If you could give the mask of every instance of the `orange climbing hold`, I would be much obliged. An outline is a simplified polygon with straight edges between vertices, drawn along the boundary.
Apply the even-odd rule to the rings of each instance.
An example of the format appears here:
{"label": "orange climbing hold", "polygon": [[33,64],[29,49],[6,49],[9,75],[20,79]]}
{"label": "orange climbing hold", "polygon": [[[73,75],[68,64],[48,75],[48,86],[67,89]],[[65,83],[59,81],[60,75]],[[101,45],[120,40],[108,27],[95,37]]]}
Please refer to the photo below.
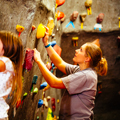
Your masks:
{"label": "orange climbing hold", "polygon": [[57,21],[58,21],[63,18],[65,17],[63,16],[65,16],[63,12],[57,11]]}
{"label": "orange climbing hold", "polygon": [[64,4],[65,2],[65,0],[56,0],[56,7],[58,7]]}

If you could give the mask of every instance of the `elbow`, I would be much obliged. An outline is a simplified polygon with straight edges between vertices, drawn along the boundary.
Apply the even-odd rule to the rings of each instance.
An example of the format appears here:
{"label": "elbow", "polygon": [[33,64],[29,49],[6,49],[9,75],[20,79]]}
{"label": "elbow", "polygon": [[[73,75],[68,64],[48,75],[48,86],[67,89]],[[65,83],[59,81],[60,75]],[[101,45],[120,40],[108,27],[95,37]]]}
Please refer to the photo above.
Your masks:
{"label": "elbow", "polygon": [[58,78],[54,78],[51,80],[50,81],[49,85],[53,88],[57,88],[58,84]]}

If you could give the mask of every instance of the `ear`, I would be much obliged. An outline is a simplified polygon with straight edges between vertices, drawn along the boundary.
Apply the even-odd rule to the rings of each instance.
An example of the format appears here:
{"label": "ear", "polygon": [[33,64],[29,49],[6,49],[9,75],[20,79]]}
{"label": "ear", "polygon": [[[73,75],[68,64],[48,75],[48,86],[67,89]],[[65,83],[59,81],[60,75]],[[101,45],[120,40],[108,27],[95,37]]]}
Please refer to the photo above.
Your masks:
{"label": "ear", "polygon": [[87,62],[88,62],[92,59],[90,57],[86,57],[85,60]]}

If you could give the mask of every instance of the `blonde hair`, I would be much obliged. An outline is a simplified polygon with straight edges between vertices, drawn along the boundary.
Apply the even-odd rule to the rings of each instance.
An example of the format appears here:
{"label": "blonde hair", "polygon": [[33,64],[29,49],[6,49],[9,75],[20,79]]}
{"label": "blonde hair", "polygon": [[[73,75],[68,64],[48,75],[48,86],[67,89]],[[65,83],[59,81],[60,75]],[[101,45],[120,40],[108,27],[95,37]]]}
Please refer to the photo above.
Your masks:
{"label": "blonde hair", "polygon": [[0,38],[3,44],[4,54],[4,56],[8,57],[12,62],[13,63],[15,76],[13,78],[12,88],[11,95],[13,95],[12,104],[13,105],[15,105],[17,101],[21,96],[22,92],[22,69],[23,53],[23,45],[21,40],[19,36],[18,38],[18,35],[9,31],[0,31]]}
{"label": "blonde hair", "polygon": [[102,50],[99,48],[101,47],[99,47],[93,43],[86,43],[86,49],[85,47],[86,55],[89,56],[91,58],[90,63],[90,67],[94,68],[96,70],[98,74],[102,76],[107,74],[108,66],[106,58],[105,59],[102,55]]}

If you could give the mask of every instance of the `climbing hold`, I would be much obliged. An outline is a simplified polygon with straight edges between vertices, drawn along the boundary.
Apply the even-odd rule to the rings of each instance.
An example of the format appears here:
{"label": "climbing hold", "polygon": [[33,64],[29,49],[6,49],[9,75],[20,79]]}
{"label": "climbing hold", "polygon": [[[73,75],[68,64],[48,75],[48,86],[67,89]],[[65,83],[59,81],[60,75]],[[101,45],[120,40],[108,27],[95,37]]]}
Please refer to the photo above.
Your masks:
{"label": "climbing hold", "polygon": [[28,48],[27,48],[24,61],[23,68],[29,71],[31,70],[33,65],[34,59],[34,50],[32,50]]}
{"label": "climbing hold", "polygon": [[86,0],[85,5],[86,6],[88,15],[91,15],[92,13],[91,7],[92,3],[92,0]]}
{"label": "climbing hold", "polygon": [[35,30],[36,26],[35,28],[35,25],[32,25],[32,31]]}
{"label": "climbing hold", "polygon": [[59,99],[57,99],[57,103],[59,103]]}
{"label": "climbing hold", "polygon": [[39,99],[38,106],[39,109],[43,104],[43,100]]}
{"label": "climbing hold", "polygon": [[53,120],[57,120],[57,118],[55,114]]}
{"label": "climbing hold", "polygon": [[55,18],[57,18],[57,32],[58,30],[58,21],[62,19],[63,17],[64,19],[64,15],[65,16],[63,12],[60,12],[59,9],[55,15]]}
{"label": "climbing hold", "polygon": [[24,97],[28,96],[27,95],[27,92],[25,92],[23,96]]}
{"label": "climbing hold", "polygon": [[23,33],[24,27],[23,26],[18,25],[17,24],[16,29],[19,33],[18,37],[19,35],[19,38],[22,31]]}
{"label": "climbing hold", "polygon": [[86,0],[85,5],[86,7],[90,7],[92,4],[92,0]]}
{"label": "climbing hold", "polygon": [[74,29],[75,27],[73,23],[77,18],[78,16],[78,11],[74,11],[70,16],[70,21],[66,26],[66,28],[71,24]]}
{"label": "climbing hold", "polygon": [[38,77],[39,76],[35,75],[34,74],[32,83],[31,88],[31,92],[33,92],[33,85],[36,84]]}
{"label": "climbing hold", "polygon": [[44,98],[43,100],[43,104],[47,109],[48,107],[48,103],[46,98]]}
{"label": "climbing hold", "polygon": [[59,56],[61,56],[62,49],[56,44],[57,45],[54,45],[53,49],[56,51]]}
{"label": "climbing hold", "polygon": [[50,96],[47,96],[47,101],[48,101],[52,98]]}
{"label": "climbing hold", "polygon": [[56,41],[53,41],[51,42],[48,43],[53,47],[56,45]]}
{"label": "climbing hold", "polygon": [[35,88],[33,91],[33,93],[38,93],[38,88]]}
{"label": "climbing hold", "polygon": [[60,19],[61,23],[63,23],[65,21],[66,17],[66,15],[64,15],[64,17]]}
{"label": "climbing hold", "polygon": [[53,114],[51,108],[48,108],[47,116],[46,120],[53,120]]}
{"label": "climbing hold", "polygon": [[43,26],[45,25],[39,24],[37,30],[37,39],[42,38],[45,36],[46,28]]}
{"label": "climbing hold", "polygon": [[53,34],[52,33],[54,28],[54,19],[51,17],[48,18],[48,22],[47,26],[49,29],[49,36]]}
{"label": "climbing hold", "polygon": [[47,82],[43,82],[40,86],[40,90],[45,88],[47,86]]}
{"label": "climbing hold", "polygon": [[35,75],[34,74],[32,84],[36,84],[38,77],[39,76]]}
{"label": "climbing hold", "polygon": [[51,104],[53,113],[54,112],[56,107],[55,106],[55,98],[51,98]]}
{"label": "climbing hold", "polygon": [[98,23],[102,23],[104,16],[104,15],[105,14],[101,13],[97,16],[96,21]]}
{"label": "climbing hold", "polygon": [[64,4],[65,2],[65,0],[56,0],[56,7],[58,7]]}
{"label": "climbing hold", "polygon": [[101,13],[97,16],[96,21],[97,22],[94,26],[94,30],[96,30],[98,28],[100,32],[102,29],[102,24],[101,24],[103,20],[104,16],[104,15],[105,14]]}
{"label": "climbing hold", "polygon": [[80,17],[81,25],[81,29],[83,29],[83,24],[87,15],[87,13],[82,13],[78,16]]}
{"label": "climbing hold", "polygon": [[77,42],[79,38],[77,37],[72,37],[73,45],[74,46],[78,46],[78,42]]}
{"label": "climbing hold", "polygon": [[39,116],[37,116],[37,120],[39,120]]}
{"label": "climbing hold", "polygon": [[16,109],[18,109],[18,107],[19,107],[21,103],[21,99],[19,98],[17,101],[16,105]]}
{"label": "climbing hold", "polygon": [[64,13],[59,11],[57,11],[57,21],[58,21],[64,17]]}
{"label": "climbing hold", "polygon": [[120,17],[118,17],[119,21],[119,29],[120,27]]}
{"label": "climbing hold", "polygon": [[74,22],[77,18],[79,13],[77,12],[79,11],[74,11],[70,16],[70,21]]}
{"label": "climbing hold", "polygon": [[36,28],[35,25],[32,25],[32,28],[30,34],[31,36],[32,30],[33,32]]}

